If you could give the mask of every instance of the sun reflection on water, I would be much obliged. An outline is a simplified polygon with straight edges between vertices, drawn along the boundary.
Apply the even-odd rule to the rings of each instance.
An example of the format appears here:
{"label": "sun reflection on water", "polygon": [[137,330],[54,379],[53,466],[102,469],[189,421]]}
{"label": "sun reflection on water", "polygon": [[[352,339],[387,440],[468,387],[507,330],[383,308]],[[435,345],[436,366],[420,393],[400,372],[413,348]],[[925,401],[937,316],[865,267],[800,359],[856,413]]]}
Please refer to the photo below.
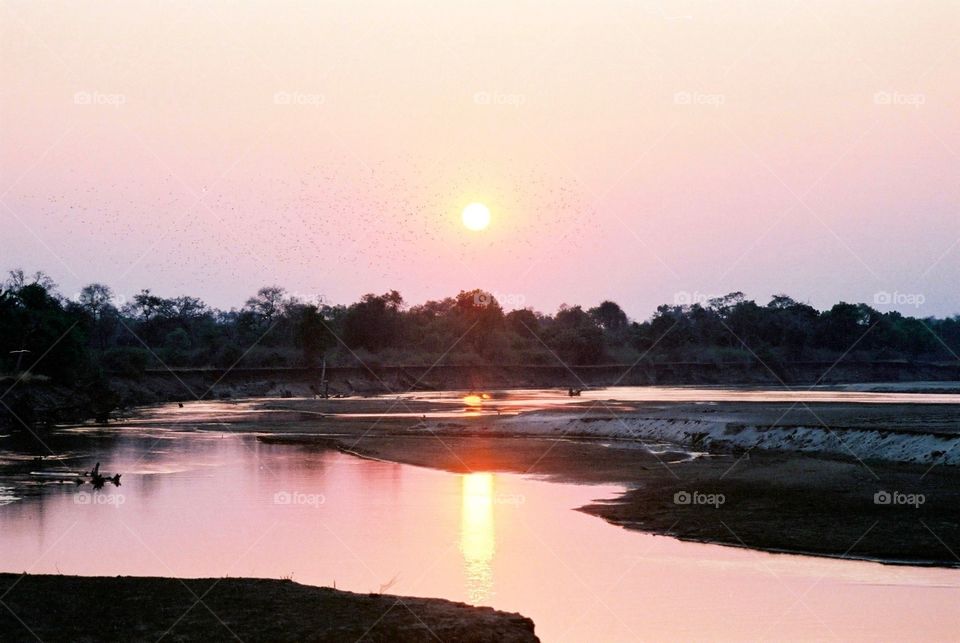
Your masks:
{"label": "sun reflection on water", "polygon": [[463,401],[466,406],[471,407],[478,407],[482,406],[483,402],[482,396],[474,394],[470,394],[463,397]]}
{"label": "sun reflection on water", "polygon": [[470,473],[462,477],[462,507],[460,549],[464,558],[468,599],[472,604],[482,604],[489,599],[493,586],[492,563],[496,549],[494,527],[493,502],[494,484],[493,473]]}

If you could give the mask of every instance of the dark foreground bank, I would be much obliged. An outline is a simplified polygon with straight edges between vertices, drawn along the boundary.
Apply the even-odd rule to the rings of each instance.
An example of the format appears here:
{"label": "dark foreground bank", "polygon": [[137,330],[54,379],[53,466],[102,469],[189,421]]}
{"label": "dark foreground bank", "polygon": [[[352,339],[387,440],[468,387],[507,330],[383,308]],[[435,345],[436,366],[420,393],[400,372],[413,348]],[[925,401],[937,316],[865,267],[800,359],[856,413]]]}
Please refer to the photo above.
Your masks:
{"label": "dark foreground bank", "polygon": [[237,639],[247,641],[437,641],[490,642],[494,641],[537,642],[532,621],[524,616],[442,600],[355,593],[301,585],[288,580],[246,579],[179,579],[140,577],[87,577],[44,575],[0,574],[0,629],[1,641],[180,641]]}

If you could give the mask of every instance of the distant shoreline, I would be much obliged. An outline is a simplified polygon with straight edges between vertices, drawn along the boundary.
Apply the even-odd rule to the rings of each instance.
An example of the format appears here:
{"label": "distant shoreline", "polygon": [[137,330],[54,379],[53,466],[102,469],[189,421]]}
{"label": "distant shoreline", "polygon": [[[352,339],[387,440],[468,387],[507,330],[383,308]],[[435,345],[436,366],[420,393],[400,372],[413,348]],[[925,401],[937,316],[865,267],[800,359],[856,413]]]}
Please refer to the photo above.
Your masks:
{"label": "distant shoreline", "polygon": [[516,388],[582,388],[620,386],[740,386],[801,387],[813,385],[893,385],[907,388],[918,382],[934,384],[918,391],[940,392],[944,383],[955,383],[960,391],[960,363],[895,361],[794,362],[781,365],[776,373],[759,363],[643,362],[632,364],[602,364],[578,366],[510,365],[373,365],[333,366],[326,368],[285,367],[191,368],[151,369],[136,377],[109,375],[105,381],[108,388],[92,391],[34,376],[21,382],[11,375],[0,378],[7,388],[17,382],[10,392],[6,406],[0,406],[0,427],[19,428],[19,419],[41,425],[77,423],[92,419],[115,419],[140,406],[169,402],[268,397],[312,397],[326,391],[331,395],[378,395],[420,391],[481,390]]}

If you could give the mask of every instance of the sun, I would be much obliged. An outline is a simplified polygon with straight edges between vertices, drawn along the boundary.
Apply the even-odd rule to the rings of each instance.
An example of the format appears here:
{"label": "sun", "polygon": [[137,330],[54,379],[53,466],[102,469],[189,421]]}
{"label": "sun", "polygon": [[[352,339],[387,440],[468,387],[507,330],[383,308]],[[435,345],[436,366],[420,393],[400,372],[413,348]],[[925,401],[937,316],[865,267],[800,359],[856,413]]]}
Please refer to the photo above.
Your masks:
{"label": "sun", "polygon": [[465,207],[462,213],[462,219],[465,226],[470,230],[479,231],[487,228],[490,222],[490,212],[488,208],[481,203],[474,202]]}

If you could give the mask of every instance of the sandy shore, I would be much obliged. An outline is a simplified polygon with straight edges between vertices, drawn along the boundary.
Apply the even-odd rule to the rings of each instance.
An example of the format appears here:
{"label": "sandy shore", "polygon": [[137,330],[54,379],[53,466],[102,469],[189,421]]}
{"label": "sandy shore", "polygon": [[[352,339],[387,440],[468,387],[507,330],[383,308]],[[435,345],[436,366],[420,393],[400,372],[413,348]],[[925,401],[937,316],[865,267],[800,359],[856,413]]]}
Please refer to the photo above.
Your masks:
{"label": "sandy shore", "polygon": [[536,642],[533,622],[523,616],[436,599],[359,594],[301,585],[290,581],[258,579],[177,579],[138,577],[86,577],[43,575],[0,574],[0,594],[7,609],[0,610],[0,641],[155,641],[161,640],[179,641],[238,640],[249,641],[459,641],[481,643],[497,641]]}
{"label": "sandy shore", "polygon": [[[734,454],[745,452],[800,453],[845,459],[935,466],[960,464],[960,403],[929,404],[828,402],[626,402],[607,398],[588,401],[561,400],[538,405],[539,400],[504,401],[493,399],[484,402],[483,413],[465,415],[460,398],[452,397],[447,401],[381,397],[332,400],[295,399],[253,400],[234,403],[199,403],[192,405],[202,413],[218,405],[218,415],[235,430],[307,431],[331,434],[403,435],[520,437],[525,436],[581,438],[675,444],[684,450]],[[167,406],[166,411],[142,417],[143,422],[190,424],[190,411],[170,414]]]}

